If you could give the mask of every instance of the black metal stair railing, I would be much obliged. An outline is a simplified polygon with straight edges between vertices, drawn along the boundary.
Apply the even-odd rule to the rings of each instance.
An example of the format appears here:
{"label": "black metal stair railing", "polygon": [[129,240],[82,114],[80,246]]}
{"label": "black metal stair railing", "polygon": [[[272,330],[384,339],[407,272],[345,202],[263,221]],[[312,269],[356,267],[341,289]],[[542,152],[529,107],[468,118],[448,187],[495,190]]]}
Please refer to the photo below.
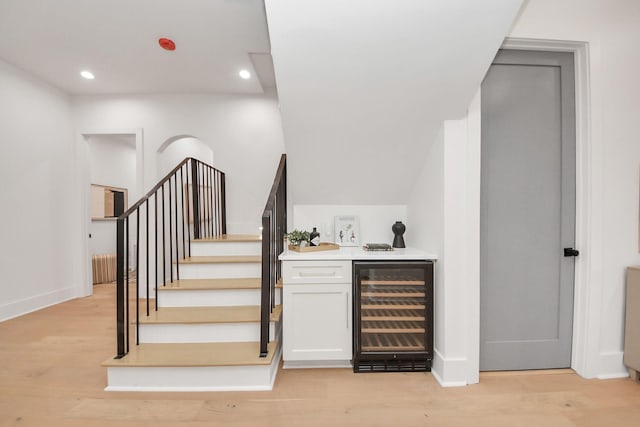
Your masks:
{"label": "black metal stair railing", "polygon": [[[191,240],[226,234],[225,179],[224,173],[196,159],[186,158],[144,196],[117,219],[117,285],[116,295],[117,315],[117,358],[123,358],[129,351],[131,338],[130,317],[135,308],[135,343],[139,344],[139,327],[141,296],[145,299],[144,306],[148,317],[150,312],[151,286],[155,291],[155,310],[158,310],[157,288],[180,279],[180,260],[191,256]],[[130,299],[130,285],[135,282],[135,296]],[[145,287],[141,294],[141,281]],[[143,237],[143,245],[141,248],[141,233]]]}
{"label": "black metal stair railing", "polygon": [[260,337],[260,357],[266,357],[268,352],[270,317],[276,301],[275,294],[276,285],[282,276],[281,263],[277,258],[284,248],[284,238],[287,228],[286,167],[286,154],[282,154],[275,177],[262,217],[262,263],[261,286],[261,314]]}

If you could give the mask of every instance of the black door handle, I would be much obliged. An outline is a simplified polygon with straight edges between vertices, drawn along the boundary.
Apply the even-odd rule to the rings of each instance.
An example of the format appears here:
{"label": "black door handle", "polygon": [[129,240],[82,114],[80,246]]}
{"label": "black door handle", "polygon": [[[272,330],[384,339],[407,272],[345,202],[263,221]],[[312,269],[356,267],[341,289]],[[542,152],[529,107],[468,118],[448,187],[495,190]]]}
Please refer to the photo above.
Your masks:
{"label": "black door handle", "polygon": [[579,255],[579,251],[573,248],[564,248],[564,256],[567,257],[574,257]]}

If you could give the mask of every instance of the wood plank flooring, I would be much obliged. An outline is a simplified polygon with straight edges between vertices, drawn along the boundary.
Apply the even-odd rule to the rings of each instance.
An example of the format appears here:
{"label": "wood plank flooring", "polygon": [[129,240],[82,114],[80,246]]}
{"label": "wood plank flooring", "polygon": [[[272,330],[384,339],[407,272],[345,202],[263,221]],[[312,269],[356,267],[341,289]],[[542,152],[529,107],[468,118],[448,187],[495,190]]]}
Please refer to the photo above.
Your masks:
{"label": "wood plank flooring", "polygon": [[458,388],[441,388],[430,373],[389,373],[353,374],[349,369],[281,370],[272,392],[174,393],[140,393],[106,392],[106,369],[100,364],[115,353],[114,285],[95,285],[95,296],[68,302],[0,323],[0,426],[92,427],[175,426],[197,427],[212,426],[429,426],[519,427],[537,426],[632,427],[640,425],[640,384],[629,379],[603,380],[586,380],[566,370],[549,371],[534,375],[526,373],[482,374],[480,384]]}

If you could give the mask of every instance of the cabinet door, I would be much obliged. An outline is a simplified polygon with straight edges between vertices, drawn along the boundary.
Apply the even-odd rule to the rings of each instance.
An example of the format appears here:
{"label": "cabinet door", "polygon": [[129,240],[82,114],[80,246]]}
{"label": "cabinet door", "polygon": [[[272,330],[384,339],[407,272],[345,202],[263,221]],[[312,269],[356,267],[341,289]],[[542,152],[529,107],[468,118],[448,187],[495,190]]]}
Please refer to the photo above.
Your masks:
{"label": "cabinet door", "polygon": [[289,285],[285,284],[283,296],[283,354],[284,360],[295,361],[351,360],[352,354],[352,315],[351,284],[327,284]]}

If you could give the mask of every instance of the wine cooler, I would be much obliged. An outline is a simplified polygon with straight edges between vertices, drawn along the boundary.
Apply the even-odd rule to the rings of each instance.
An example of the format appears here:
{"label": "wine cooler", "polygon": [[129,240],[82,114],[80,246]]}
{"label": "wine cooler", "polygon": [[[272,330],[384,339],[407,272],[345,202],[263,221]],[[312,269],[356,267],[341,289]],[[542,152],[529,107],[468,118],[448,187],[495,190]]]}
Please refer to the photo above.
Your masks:
{"label": "wine cooler", "polygon": [[430,371],[433,355],[433,261],[404,261],[384,262],[353,262],[354,306],[354,347],[353,362],[354,372],[421,371]]}

